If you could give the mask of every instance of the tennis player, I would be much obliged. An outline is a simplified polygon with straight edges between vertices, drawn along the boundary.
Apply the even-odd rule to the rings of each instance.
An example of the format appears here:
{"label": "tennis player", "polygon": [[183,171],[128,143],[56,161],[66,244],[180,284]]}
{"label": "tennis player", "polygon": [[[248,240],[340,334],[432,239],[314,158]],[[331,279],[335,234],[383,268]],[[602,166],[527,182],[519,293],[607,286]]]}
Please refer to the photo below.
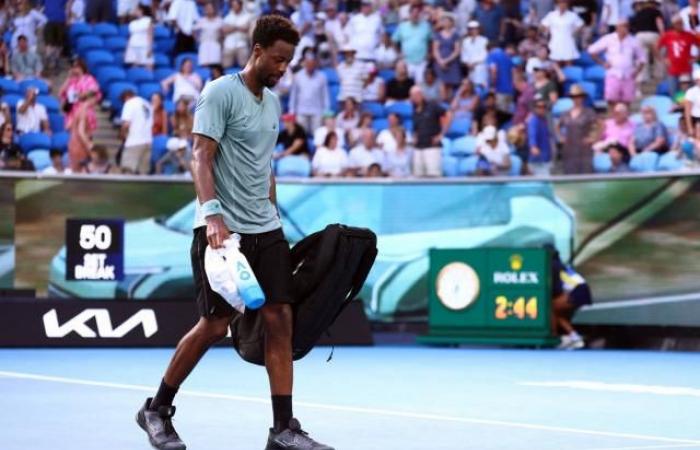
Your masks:
{"label": "tennis player", "polygon": [[266,303],[260,311],[265,327],[265,361],[272,395],[273,425],[269,432],[267,450],[334,450],[313,440],[293,417],[292,408],[293,367],[292,360],[292,273],[289,246],[283,234],[275,197],[275,180],[271,169],[273,151],[278,137],[281,108],[278,98],[271,90],[285,73],[300,39],[299,34],[290,21],[282,16],[268,15],[257,20],[252,37],[252,55],[242,72],[216,79],[205,86],[195,110],[192,171],[197,200],[191,256],[200,320],[180,341],[155,396],[147,400],[137,414],[137,422],[146,432],[152,445],[157,449],[178,450],[186,448],[173,426],[172,419],[175,412],[173,400],[180,386],[210,346],[225,337],[234,313],[232,306],[210,288],[204,268],[205,246],[220,248],[233,231],[241,234],[241,250],[250,263],[266,297]]}

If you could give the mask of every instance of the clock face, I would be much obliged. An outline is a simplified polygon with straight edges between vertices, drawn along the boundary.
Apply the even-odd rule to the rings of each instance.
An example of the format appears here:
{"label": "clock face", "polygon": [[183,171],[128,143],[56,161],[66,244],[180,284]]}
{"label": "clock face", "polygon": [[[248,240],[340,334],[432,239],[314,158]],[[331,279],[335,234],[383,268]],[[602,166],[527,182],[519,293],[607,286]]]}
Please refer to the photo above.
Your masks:
{"label": "clock face", "polygon": [[436,284],[437,295],[444,306],[452,310],[459,310],[466,309],[475,301],[479,294],[480,288],[480,284],[478,276],[474,270],[467,264],[460,262],[453,262],[443,267],[437,275]]}

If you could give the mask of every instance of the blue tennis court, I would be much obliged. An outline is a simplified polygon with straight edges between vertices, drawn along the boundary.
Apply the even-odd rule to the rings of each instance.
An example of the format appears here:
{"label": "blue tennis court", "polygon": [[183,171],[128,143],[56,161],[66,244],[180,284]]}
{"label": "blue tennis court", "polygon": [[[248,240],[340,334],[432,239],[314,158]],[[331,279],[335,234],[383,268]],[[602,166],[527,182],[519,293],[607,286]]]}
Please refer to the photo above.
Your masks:
{"label": "blue tennis court", "polygon": [[[698,414],[700,359],[692,354],[673,353],[604,351],[572,352],[429,348],[409,346],[381,346],[364,348],[336,348],[333,360],[327,364],[328,348],[319,348],[296,365],[295,414],[316,438],[341,450],[397,449],[406,450],[470,449],[483,450],[599,450],[700,449]],[[0,350],[0,449],[5,450],[50,449],[59,450],[95,449],[116,450],[150,449],[144,433],[135,425],[134,414],[146,396],[153,393],[172,351],[168,349],[51,350]],[[265,370],[242,362],[229,348],[218,348],[208,353],[178,394],[175,424],[190,449],[264,449],[270,414]]]}

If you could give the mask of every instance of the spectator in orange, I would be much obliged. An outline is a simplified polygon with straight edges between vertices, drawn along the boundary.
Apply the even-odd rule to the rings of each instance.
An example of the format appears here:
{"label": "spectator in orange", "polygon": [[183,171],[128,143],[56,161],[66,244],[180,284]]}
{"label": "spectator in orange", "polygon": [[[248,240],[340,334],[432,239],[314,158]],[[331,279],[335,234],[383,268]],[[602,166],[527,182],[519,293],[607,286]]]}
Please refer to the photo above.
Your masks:
{"label": "spectator in orange", "polygon": [[156,92],[151,97],[151,104],[153,115],[153,122],[152,131],[153,135],[168,134],[168,115],[165,109],[162,95]]}
{"label": "spectator in orange", "polygon": [[192,140],[191,132],[193,125],[193,115],[189,108],[188,100],[182,99],[176,103],[176,108],[174,113],[170,119],[171,128],[174,135],[181,136],[186,136],[187,140]]}

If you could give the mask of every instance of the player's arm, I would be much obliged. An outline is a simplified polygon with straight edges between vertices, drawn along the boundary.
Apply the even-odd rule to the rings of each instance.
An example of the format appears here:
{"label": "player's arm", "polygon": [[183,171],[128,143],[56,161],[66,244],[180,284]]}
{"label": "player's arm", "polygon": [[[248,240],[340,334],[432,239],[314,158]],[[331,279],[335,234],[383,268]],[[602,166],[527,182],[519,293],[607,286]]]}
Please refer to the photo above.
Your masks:
{"label": "player's arm", "polygon": [[[193,139],[193,155],[191,165],[191,170],[198,201],[203,204],[211,200],[216,200],[213,168],[215,156],[217,151],[218,143],[213,139],[203,135],[195,133]],[[223,247],[223,242],[229,237],[230,233],[224,222],[222,214],[216,214],[207,217],[207,237],[209,244],[212,248],[218,248]]]}
{"label": "player's arm", "polygon": [[270,200],[273,204],[273,205],[277,206],[276,185],[276,179],[273,171],[270,176],[270,189],[269,196]]}

